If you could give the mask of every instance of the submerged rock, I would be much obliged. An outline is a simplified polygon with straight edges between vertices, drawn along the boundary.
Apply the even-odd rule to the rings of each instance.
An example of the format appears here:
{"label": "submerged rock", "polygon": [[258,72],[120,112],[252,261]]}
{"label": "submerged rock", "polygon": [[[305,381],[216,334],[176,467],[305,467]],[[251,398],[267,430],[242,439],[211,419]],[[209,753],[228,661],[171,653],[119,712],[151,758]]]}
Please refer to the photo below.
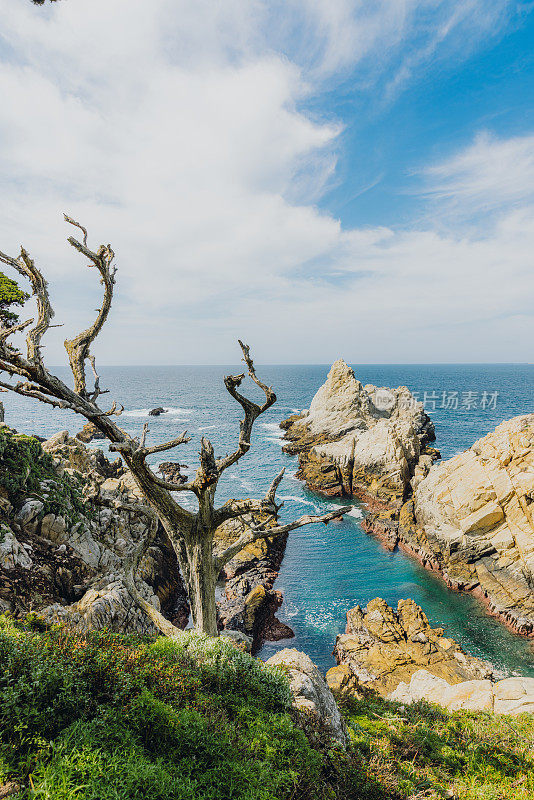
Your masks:
{"label": "submerged rock", "polygon": [[284,446],[285,452],[298,454],[300,467],[297,477],[304,479],[310,488],[332,496],[344,495],[389,502],[401,502],[417,466],[431,464],[438,451],[426,451],[426,445],[435,438],[433,425],[421,402],[417,402],[406,387],[391,389],[361,384],[350,367],[341,359],[333,364],[326,381],[315,395],[307,412],[289,418],[281,426],[289,443]]}
{"label": "submerged rock", "polygon": [[[380,598],[374,598],[363,611],[358,605],[348,612],[346,633],[337,637],[334,652],[338,664],[344,667],[344,676],[333,671],[329,679],[330,685],[353,694],[358,696],[362,687],[374,690],[384,697],[392,692],[400,682],[409,682],[412,675],[423,668],[436,678],[445,679],[450,685],[473,679],[486,679],[494,675],[493,667],[486,662],[466,654],[454,640],[446,637],[442,628],[431,628],[425,613],[412,599],[400,600],[396,611]],[[348,668],[357,682],[352,681],[352,688],[348,687],[351,679]]]}
{"label": "submerged rock", "polygon": [[290,690],[293,697],[293,704],[296,709],[309,713],[322,723],[333,739],[344,748],[349,743],[344,722],[332,693],[317,667],[306,654],[294,649],[283,649],[267,660],[266,664],[284,668],[288,673],[290,684]]}

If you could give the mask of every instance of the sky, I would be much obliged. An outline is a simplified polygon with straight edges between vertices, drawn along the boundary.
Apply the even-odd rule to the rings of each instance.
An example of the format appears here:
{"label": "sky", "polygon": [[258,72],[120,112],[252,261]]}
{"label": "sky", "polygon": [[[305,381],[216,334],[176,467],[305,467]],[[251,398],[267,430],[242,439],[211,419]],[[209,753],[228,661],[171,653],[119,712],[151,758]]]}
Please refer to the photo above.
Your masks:
{"label": "sky", "polygon": [[351,363],[533,362],[534,333],[534,3],[499,0],[90,0],[64,0],[35,7],[29,0],[0,0],[0,250],[15,256],[23,243],[48,279],[58,327],[48,331],[46,357],[51,365],[65,362],[62,340],[88,325],[101,298],[97,276],[65,240],[73,232],[63,220],[64,211],[88,227],[90,246],[110,242],[116,254],[117,282],[112,313],[94,348],[100,364],[231,364],[239,361],[238,337],[248,342],[258,363],[330,363],[341,356]]}

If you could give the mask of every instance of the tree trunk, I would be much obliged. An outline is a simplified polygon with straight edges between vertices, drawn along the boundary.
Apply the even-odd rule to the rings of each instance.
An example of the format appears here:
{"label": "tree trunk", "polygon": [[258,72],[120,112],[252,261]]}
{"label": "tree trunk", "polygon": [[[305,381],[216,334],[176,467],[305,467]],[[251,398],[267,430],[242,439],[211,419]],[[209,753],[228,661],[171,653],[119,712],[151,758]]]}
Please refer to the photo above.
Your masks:
{"label": "tree trunk", "polygon": [[206,532],[187,546],[188,563],[190,572],[188,586],[193,625],[196,630],[201,631],[211,636],[218,636],[215,591],[217,577],[213,563],[212,542],[211,532]]}

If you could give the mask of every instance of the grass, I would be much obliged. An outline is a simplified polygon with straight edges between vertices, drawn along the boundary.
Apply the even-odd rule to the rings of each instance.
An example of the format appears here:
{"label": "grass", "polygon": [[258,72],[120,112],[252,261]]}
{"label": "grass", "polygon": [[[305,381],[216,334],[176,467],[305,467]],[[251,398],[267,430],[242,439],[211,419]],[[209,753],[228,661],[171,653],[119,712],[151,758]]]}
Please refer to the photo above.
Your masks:
{"label": "grass", "polygon": [[376,698],[367,698],[359,701],[350,701],[344,709],[354,750],[367,767],[367,774],[393,796],[404,798],[457,798],[461,800],[531,800],[534,796],[534,717],[526,714],[516,718],[481,712],[456,712],[451,714],[424,702],[406,706]]}
{"label": "grass", "polygon": [[38,617],[30,614],[22,623],[0,616],[0,784],[18,784],[17,800],[302,800],[372,800],[457,797],[461,800],[525,800],[534,796],[534,723],[530,717],[518,719],[481,714],[458,713],[450,715],[423,703],[408,707],[373,698],[343,704],[352,744],[347,753],[332,747],[324,731],[313,720],[292,710],[287,680],[283,673],[236,649],[227,641],[186,633],[177,642],[161,638],[151,640],[102,632],[82,637],[56,626],[45,630]]}

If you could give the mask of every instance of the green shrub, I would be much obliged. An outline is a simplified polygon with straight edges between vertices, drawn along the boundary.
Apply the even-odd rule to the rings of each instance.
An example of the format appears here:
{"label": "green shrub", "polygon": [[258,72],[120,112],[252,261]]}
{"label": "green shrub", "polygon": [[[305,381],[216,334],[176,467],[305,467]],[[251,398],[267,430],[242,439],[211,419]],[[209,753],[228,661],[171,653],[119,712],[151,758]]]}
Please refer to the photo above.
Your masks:
{"label": "green shrub", "polygon": [[328,751],[315,748],[290,714],[288,684],[281,674],[224,641],[188,633],[175,640],[147,640],[102,632],[82,637],[56,626],[44,632],[36,630],[35,620],[18,623],[0,617],[0,760],[4,776],[19,780],[26,787],[20,797],[114,800],[121,798],[194,798],[201,800],[276,800],[332,797],[324,767],[330,764]]}
{"label": "green shrub", "polygon": [[[22,503],[29,495],[43,500],[44,508],[41,515],[48,513],[63,516],[71,524],[79,520],[81,515],[90,516],[94,513],[90,505],[85,503],[82,496],[81,480],[68,474],[58,475],[52,457],[42,449],[41,443],[36,438],[15,432],[4,426],[0,431],[0,485],[6,491],[9,500],[15,508],[19,508]],[[41,485],[44,480],[49,481],[46,488],[47,497],[43,498],[44,490]]]}

